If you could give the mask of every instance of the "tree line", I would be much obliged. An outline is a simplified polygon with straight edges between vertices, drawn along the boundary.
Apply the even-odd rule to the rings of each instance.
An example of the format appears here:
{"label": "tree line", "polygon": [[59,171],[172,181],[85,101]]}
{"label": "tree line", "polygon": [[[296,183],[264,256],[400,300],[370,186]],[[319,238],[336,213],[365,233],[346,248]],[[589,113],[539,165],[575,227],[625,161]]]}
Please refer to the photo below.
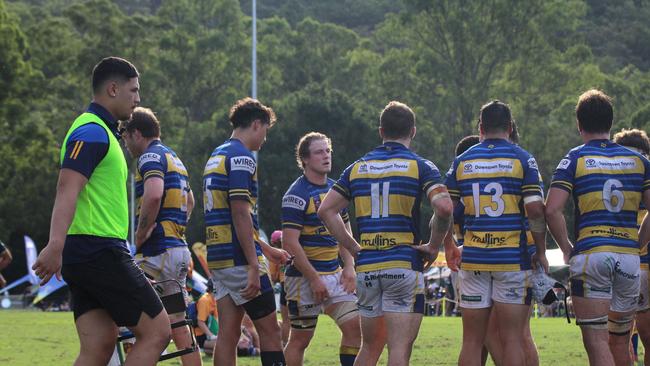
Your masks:
{"label": "tree line", "polygon": [[[258,98],[277,112],[279,122],[269,133],[268,139],[259,156],[261,226],[268,232],[280,226],[280,203],[283,193],[300,172],[295,163],[293,147],[304,133],[317,130],[332,137],[334,153],[333,179],[349,164],[380,142],[377,131],[379,112],[390,99],[407,103],[416,111],[418,133],[413,147],[416,152],[437,164],[443,175],[451,163],[456,142],[465,135],[475,133],[479,107],[494,98],[509,103],[520,128],[522,145],[536,157],[547,185],[557,163],[570,147],[580,144],[573,110],[579,94],[587,88],[597,87],[614,97],[615,127],[646,127],[650,119],[650,47],[646,47],[650,34],[650,0],[567,0],[533,1],[499,0],[482,1],[466,0],[334,0],[325,2],[312,0],[260,0],[259,4],[258,37]],[[0,239],[7,241],[12,232],[28,232],[41,247],[47,242],[50,216],[55,192],[60,144],[73,119],[86,107],[91,97],[90,82],[91,68],[100,59],[114,54],[131,60],[140,71],[142,105],[153,109],[161,121],[163,141],[175,150],[188,168],[191,184],[198,199],[201,195],[202,169],[212,150],[229,136],[228,109],[238,99],[251,93],[251,34],[250,1],[220,0],[26,0],[18,1],[0,0],[0,152],[4,163],[0,176]],[[204,241],[203,214],[194,214],[187,231],[188,242]],[[196,210],[203,210],[200,198]]]}

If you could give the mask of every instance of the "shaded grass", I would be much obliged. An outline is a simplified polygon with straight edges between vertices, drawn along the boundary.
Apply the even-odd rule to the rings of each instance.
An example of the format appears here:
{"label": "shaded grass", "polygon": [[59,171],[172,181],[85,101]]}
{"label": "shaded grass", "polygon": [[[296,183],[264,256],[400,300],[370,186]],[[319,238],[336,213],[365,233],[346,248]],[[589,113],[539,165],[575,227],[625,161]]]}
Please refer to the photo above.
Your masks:
{"label": "shaded grass", "polygon": [[[0,312],[0,365],[71,365],[78,352],[78,341],[74,326],[72,313],[46,313],[35,311],[21,311],[9,310]],[[541,365],[587,365],[586,354],[582,346],[579,328],[573,324],[567,324],[563,318],[531,319],[531,327],[539,352]],[[415,344],[411,360],[411,365],[455,365],[461,346],[461,318],[441,318],[425,317],[420,332]],[[322,316],[319,320],[317,332],[305,356],[305,364],[317,366],[338,366],[339,331],[328,317]],[[260,365],[258,357],[239,358],[239,365],[245,366]],[[177,360],[171,360],[160,364],[172,365],[180,364]],[[380,364],[386,365],[386,351],[380,360]],[[208,357],[204,357],[204,364],[210,365],[212,360]]]}

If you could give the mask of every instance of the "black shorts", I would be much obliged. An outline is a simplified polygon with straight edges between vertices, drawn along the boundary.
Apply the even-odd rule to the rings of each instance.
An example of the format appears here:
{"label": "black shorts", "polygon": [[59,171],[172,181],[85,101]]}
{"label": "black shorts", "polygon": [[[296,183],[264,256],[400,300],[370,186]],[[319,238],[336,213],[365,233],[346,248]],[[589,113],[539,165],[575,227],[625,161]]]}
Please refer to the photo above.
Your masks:
{"label": "black shorts", "polygon": [[104,249],[96,258],[88,262],[62,265],[62,275],[70,289],[75,320],[80,316],[93,309],[105,309],[118,326],[136,326],[143,311],[152,319],[159,314],[163,308],[161,301],[142,271],[135,263],[133,259],[125,249],[116,247]]}
{"label": "black shorts", "polygon": [[196,336],[196,341],[197,343],[200,348],[204,348],[205,341],[207,340],[207,336],[205,334],[201,334],[203,335]]}

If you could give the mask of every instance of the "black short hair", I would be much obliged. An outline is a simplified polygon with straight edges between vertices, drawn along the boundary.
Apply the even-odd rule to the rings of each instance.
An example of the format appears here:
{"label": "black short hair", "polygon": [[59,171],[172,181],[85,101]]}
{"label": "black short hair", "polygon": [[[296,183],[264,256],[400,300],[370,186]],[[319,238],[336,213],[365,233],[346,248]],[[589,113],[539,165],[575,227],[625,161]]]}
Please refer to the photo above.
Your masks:
{"label": "black short hair", "polygon": [[479,143],[481,138],[477,135],[468,135],[460,140],[456,146],[455,153],[456,156],[459,156],[469,149],[471,147]]}
{"label": "black short hair", "polygon": [[480,113],[480,120],[484,133],[505,132],[510,128],[512,121],[512,117],[510,109],[508,105],[498,100],[494,100],[482,106]]}
{"label": "black short hair", "polygon": [[123,82],[135,77],[139,76],[138,72],[134,65],[125,59],[111,56],[103,59],[94,66],[92,73],[92,84],[93,92],[95,93],[99,92],[102,86],[106,81],[111,79],[118,80]]}
{"label": "black short hair", "polygon": [[586,132],[593,133],[604,133],[610,131],[613,123],[613,109],[610,97],[600,90],[595,89],[591,89],[580,95],[576,108],[576,116],[580,129]]}
{"label": "black short hair", "polygon": [[160,124],[152,109],[141,107],[137,107],[132,114],[130,119],[121,126],[128,132],[132,132],[136,130],[140,131],[141,135],[146,138],[156,137],[160,137]]}
{"label": "black short hair", "polygon": [[237,101],[230,109],[229,118],[231,125],[235,128],[247,128],[256,120],[260,120],[265,124],[274,125],[276,121],[276,117],[274,111],[257,100],[249,97],[247,97]]}
{"label": "black short hair", "polygon": [[613,142],[622,145],[626,147],[630,147],[638,150],[647,156],[650,155],[650,140],[648,136],[645,131],[637,129],[622,129],[621,131],[615,134],[613,138]]}
{"label": "black short hair", "polygon": [[301,138],[296,146],[295,157],[296,155],[296,161],[300,169],[304,169],[304,163],[302,159],[310,157],[310,147],[312,142],[318,140],[325,140],[330,149],[332,146],[330,138],[324,134],[317,132],[310,132],[301,137]]}
{"label": "black short hair", "polygon": [[410,137],[411,131],[415,125],[415,114],[409,106],[403,103],[396,101],[391,101],[384,108],[380,115],[380,126],[383,131],[384,137],[390,139],[398,139]]}

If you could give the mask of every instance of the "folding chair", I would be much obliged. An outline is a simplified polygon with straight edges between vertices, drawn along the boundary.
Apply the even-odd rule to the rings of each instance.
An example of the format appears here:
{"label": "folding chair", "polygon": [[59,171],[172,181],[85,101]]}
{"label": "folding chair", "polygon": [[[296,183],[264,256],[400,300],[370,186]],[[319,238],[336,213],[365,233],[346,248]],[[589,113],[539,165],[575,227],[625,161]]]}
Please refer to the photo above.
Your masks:
{"label": "folding chair", "polygon": [[[160,297],[162,303],[168,314],[172,314],[186,312],[186,305],[182,290],[182,286],[180,282],[173,279],[161,281],[152,282],[152,285],[160,284],[170,282],[175,282],[179,288],[179,292],[174,294]],[[190,331],[191,343],[190,347],[161,355],[158,361],[162,361],[182,356],[199,350],[191,319],[188,319],[186,314],[186,318],[180,321],[171,324],[171,328],[173,329],[185,326],[188,326]],[[120,333],[118,337],[116,346],[120,363],[123,364],[125,359],[125,351],[123,347],[123,341],[134,338],[136,337],[130,330],[126,329],[126,331]]]}

